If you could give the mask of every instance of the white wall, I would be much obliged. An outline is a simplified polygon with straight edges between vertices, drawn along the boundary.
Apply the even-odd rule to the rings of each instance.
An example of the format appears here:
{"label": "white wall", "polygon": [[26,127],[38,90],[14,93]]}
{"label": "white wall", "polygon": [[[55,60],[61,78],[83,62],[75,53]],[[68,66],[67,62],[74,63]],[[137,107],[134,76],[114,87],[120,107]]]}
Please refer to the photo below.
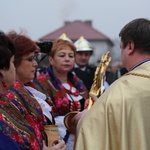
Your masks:
{"label": "white wall", "polygon": [[89,64],[92,65],[97,66],[98,65],[100,60],[101,60],[101,56],[106,53],[106,52],[111,51],[111,46],[105,41],[94,41],[89,43],[91,43],[92,46],[93,44],[94,49],[93,54],[90,59]]}

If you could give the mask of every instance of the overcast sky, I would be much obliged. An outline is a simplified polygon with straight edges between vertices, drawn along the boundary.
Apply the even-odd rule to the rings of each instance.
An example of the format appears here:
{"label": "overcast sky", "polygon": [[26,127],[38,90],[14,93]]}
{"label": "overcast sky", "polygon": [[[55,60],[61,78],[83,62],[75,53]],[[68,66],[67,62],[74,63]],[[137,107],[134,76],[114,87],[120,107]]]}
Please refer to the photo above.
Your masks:
{"label": "overcast sky", "polygon": [[22,29],[26,30],[28,34],[31,38],[35,40],[43,36],[48,33],[50,33],[55,30],[56,30],[64,25],[64,21],[72,21],[79,20],[83,21],[88,20],[92,20],[94,28],[103,33],[112,39],[118,38],[118,34],[120,30],[125,24],[134,19],[142,17],[150,19],[150,0],[91,0],[0,0],[1,4],[0,11],[0,29],[6,32],[12,29],[18,31]]}

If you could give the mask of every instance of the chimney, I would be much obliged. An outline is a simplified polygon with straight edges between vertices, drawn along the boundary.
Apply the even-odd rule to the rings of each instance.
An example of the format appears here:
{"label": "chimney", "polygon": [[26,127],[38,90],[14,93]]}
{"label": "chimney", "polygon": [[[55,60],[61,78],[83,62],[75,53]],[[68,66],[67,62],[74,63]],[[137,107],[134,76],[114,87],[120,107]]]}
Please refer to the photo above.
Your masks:
{"label": "chimney", "polygon": [[71,23],[70,21],[65,21],[64,24],[67,25]]}
{"label": "chimney", "polygon": [[85,23],[91,26],[92,26],[92,21],[90,20],[86,20]]}

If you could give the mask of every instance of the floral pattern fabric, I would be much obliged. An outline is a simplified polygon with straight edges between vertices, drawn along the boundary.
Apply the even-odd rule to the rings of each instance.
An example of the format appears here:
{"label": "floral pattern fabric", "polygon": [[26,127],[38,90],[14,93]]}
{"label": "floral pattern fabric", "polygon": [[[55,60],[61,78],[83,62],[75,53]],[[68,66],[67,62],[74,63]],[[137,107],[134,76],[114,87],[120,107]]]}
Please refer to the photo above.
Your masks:
{"label": "floral pattern fabric", "polygon": [[67,93],[63,86],[62,85],[61,81],[54,76],[53,71],[51,66],[49,66],[46,71],[42,72],[41,75],[38,76],[36,80],[34,80],[34,83],[38,82],[37,81],[41,84],[44,89],[49,95],[51,99],[51,101],[49,101],[50,105],[54,105],[52,107],[52,109],[54,116],[64,115],[68,113],[68,112],[75,111],[82,111],[84,108],[84,103],[86,98],[87,100],[88,96],[88,92],[83,83],[80,79],[71,72],[68,73],[68,81],[78,90],[79,94],[83,96],[83,99],[75,102],[74,100],[70,101],[68,98]]}
{"label": "floral pattern fabric", "polygon": [[[40,106],[36,99],[34,98],[30,92],[25,89],[24,85],[23,85],[16,81],[14,87],[12,88],[10,88],[9,92],[17,97],[17,101],[23,106],[27,113],[27,115],[25,119],[28,121],[32,128],[34,134],[35,135],[29,138],[31,139],[27,139],[32,143],[33,146],[33,150],[43,149],[42,148],[42,142],[45,137],[44,134],[44,125],[47,123],[42,111],[42,110]],[[32,148],[32,147],[30,148],[31,150]],[[36,141],[35,143],[33,142]]]}
{"label": "floral pattern fabric", "polygon": [[[4,93],[6,94],[0,95],[0,138],[2,138],[5,140],[1,140],[0,143],[1,146],[0,147],[2,150],[5,146],[5,148],[13,150],[13,149],[32,150],[40,150],[42,147],[42,143],[40,142],[41,138],[41,134],[38,128],[38,126],[32,117],[28,112],[24,106],[18,101],[16,96],[12,93],[8,92]],[[12,145],[12,147],[8,145],[10,142]]]}

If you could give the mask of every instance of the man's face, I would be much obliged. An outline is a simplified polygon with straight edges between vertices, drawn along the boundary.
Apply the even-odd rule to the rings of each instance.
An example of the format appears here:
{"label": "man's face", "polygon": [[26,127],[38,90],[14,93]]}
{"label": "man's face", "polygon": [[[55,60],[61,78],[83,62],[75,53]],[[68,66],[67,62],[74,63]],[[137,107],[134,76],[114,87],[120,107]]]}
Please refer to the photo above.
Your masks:
{"label": "man's face", "polygon": [[76,64],[80,67],[83,67],[87,65],[89,61],[91,54],[91,52],[90,51],[86,51],[82,52],[84,51],[78,51],[80,52],[76,52],[75,60]]}

